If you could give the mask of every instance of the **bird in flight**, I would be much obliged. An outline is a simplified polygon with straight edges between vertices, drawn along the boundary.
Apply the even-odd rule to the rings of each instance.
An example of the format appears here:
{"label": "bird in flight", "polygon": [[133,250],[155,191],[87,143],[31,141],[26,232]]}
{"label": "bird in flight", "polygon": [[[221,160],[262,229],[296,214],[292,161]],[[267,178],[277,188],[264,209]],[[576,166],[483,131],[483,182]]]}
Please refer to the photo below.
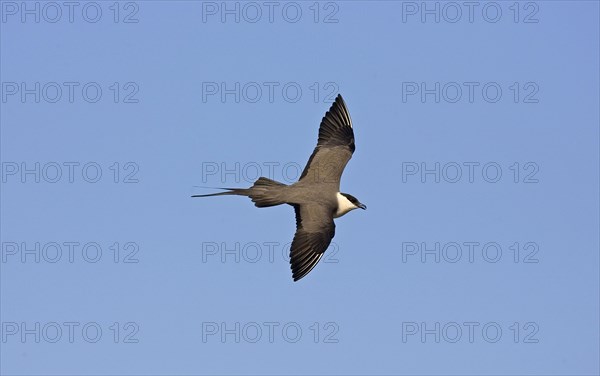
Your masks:
{"label": "bird in flight", "polygon": [[343,97],[339,94],[323,118],[320,125],[317,145],[309,159],[297,183],[288,185],[263,177],[259,178],[250,188],[222,188],[225,192],[201,195],[195,195],[191,197],[205,197],[227,195],[248,196],[258,208],[288,204],[294,207],[296,220],[296,232],[291,245],[290,260],[293,281],[298,281],[309,273],[317,264],[330,244],[335,234],[334,218],[338,218],[357,208],[366,209],[365,205],[352,195],[340,192],[340,181],[343,171],[355,149],[355,142],[351,119]]}

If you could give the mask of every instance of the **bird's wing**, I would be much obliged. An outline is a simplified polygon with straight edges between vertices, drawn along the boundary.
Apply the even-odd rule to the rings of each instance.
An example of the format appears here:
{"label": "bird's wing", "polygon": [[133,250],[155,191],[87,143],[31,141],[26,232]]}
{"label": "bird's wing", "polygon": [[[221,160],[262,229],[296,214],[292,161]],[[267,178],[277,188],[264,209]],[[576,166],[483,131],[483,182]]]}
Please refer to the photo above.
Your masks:
{"label": "bird's wing", "polygon": [[333,219],[333,213],[325,206],[317,204],[304,204],[300,205],[294,205],[297,229],[291,246],[290,255],[290,262],[294,281],[301,279],[311,271],[320,260],[335,234],[335,225]]}
{"label": "bird's wing", "polygon": [[332,105],[323,118],[320,125],[317,145],[300,177],[300,181],[308,181],[313,184],[322,183],[326,183],[334,185],[338,191],[342,173],[346,165],[351,158],[355,148],[354,136],[351,119],[348,110],[342,97],[339,94]]}

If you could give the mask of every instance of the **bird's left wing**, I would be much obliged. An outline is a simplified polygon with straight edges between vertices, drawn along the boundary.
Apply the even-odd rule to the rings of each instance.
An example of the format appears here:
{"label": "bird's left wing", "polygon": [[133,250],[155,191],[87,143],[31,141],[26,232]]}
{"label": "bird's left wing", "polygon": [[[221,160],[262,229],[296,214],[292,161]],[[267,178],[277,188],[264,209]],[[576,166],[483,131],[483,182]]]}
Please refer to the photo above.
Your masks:
{"label": "bird's left wing", "polygon": [[300,177],[299,181],[307,181],[313,184],[326,183],[334,185],[339,191],[339,185],[342,173],[346,165],[351,158],[355,148],[355,142],[351,119],[346,105],[341,95],[338,95],[328,111],[326,113],[321,122],[319,130],[318,143],[311,156]]}
{"label": "bird's left wing", "polygon": [[335,234],[335,225],[333,219],[333,214],[327,207],[317,204],[305,204],[301,205],[294,205],[296,216],[296,223],[297,229],[291,246],[290,255],[290,262],[294,281],[301,279],[311,271],[320,260]]}

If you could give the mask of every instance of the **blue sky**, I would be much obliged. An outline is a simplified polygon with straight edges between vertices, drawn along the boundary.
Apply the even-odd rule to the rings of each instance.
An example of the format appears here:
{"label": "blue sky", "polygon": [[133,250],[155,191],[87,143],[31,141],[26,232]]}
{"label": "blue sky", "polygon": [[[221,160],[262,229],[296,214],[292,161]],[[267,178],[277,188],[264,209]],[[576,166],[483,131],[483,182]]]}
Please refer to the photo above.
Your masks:
{"label": "blue sky", "polygon": [[[472,3],[365,1],[244,3],[238,2],[162,1],[49,3],[0,1],[1,161],[1,374],[599,374],[599,5],[595,1],[481,2]],[[343,176],[342,190],[358,197],[369,208],[338,219],[335,239],[320,264],[303,280],[293,283],[286,255],[295,230],[293,211],[286,206],[260,210],[241,197],[191,199],[189,194],[213,192],[203,187],[247,187],[260,175],[292,184],[315,146],[319,122],[338,91],[344,96],[354,122],[357,149]]]}

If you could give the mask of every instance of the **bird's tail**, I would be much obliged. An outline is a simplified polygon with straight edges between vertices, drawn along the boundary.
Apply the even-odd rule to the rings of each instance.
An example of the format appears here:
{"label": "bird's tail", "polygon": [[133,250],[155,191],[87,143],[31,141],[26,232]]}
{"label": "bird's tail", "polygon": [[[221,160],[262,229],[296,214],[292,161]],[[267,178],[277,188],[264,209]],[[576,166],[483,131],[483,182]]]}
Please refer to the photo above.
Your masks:
{"label": "bird's tail", "polygon": [[202,195],[194,195],[191,197],[206,197],[228,195],[238,195],[250,197],[255,204],[256,207],[267,207],[279,205],[286,203],[283,198],[282,189],[287,185],[261,176],[253,185],[252,187],[246,189],[238,188],[218,188],[226,190],[226,192],[222,192]]}

